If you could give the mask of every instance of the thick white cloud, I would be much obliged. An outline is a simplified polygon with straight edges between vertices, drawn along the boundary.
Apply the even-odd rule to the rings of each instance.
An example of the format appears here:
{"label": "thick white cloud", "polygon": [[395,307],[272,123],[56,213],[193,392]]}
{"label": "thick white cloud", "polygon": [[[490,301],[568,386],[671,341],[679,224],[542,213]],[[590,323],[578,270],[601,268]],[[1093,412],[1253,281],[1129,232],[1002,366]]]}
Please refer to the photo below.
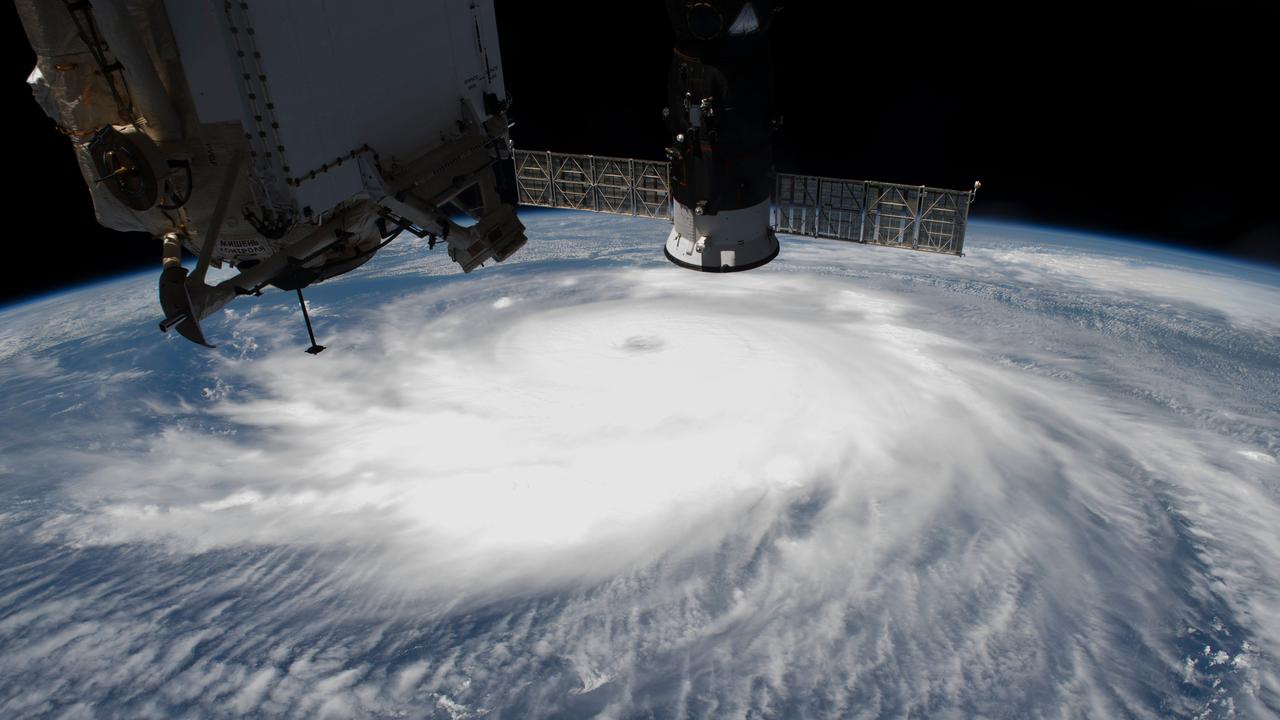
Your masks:
{"label": "thick white cloud", "polygon": [[[228,345],[184,367],[142,359],[131,335],[99,370],[42,372],[41,352],[19,353],[4,382],[62,387],[70,412],[34,442],[8,430],[2,441],[31,504],[0,518],[0,531],[18,543],[0,568],[0,709],[121,714],[539,715],[812,716],[952,715],[1259,716],[1277,707],[1280,597],[1277,485],[1277,321],[1257,307],[1280,301],[1276,285],[999,238],[1007,229],[978,231],[965,260],[793,240],[769,270],[722,277],[680,272],[647,258],[647,222],[551,214],[534,219],[528,256],[470,278],[430,281],[389,255],[371,268],[379,282],[345,281],[311,293],[326,354],[305,356],[280,322],[297,310],[265,304],[238,309],[220,332]],[[5,406],[6,418],[45,419],[60,403],[35,392]],[[62,477],[52,490],[30,490],[38,477]],[[35,332],[17,320],[1,336]],[[592,262],[561,264],[594,247]],[[84,402],[91,387],[109,402]]]}
{"label": "thick white cloud", "polygon": [[[225,362],[218,370],[218,387],[240,387],[210,409],[233,433],[174,428],[94,469],[70,491],[89,495],[85,510],[46,527],[84,544],[158,541],[178,551],[199,551],[245,543],[374,544],[396,559],[387,568],[401,585],[408,567],[427,590],[449,592],[518,578],[538,586],[570,577],[598,580],[686,545],[691,533],[717,543],[747,506],[843,475],[895,467],[900,446],[918,444],[933,425],[940,434],[927,443],[938,452],[975,441],[973,428],[953,428],[961,408],[981,400],[935,357],[955,343],[894,323],[895,302],[850,289],[842,283],[760,274],[720,278],[657,269],[586,273],[546,273],[503,284],[504,308],[493,309],[486,287],[412,294],[372,313],[367,324],[334,342],[360,350],[333,353],[321,364],[291,351]],[[449,312],[427,315],[419,309],[449,302]]]}

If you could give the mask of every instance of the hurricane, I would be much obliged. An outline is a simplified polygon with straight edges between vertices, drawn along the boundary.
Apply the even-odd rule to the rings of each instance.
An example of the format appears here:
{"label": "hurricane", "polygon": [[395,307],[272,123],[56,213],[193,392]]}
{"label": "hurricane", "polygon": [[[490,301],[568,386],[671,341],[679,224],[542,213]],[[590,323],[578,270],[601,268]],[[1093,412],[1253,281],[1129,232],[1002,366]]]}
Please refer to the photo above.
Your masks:
{"label": "hurricane", "polygon": [[703,274],[672,267],[662,256],[663,222],[563,212],[528,213],[529,247],[508,261],[464,277],[418,239],[397,240],[360,271],[310,289],[309,308],[326,353],[306,355],[294,296],[280,293],[205,321],[218,348],[208,353],[156,333],[151,277],[130,277],[0,310],[0,712],[9,717],[788,717],[1271,717],[1280,707],[1280,272],[1253,265],[1057,229],[974,220],[963,259],[785,236],[776,261],[751,273]]}

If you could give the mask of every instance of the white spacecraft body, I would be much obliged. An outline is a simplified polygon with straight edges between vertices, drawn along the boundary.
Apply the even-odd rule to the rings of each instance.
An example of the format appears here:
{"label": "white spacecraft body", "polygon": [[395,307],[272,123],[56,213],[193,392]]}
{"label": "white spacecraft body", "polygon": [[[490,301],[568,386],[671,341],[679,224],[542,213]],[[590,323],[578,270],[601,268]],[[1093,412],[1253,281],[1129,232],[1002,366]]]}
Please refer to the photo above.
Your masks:
{"label": "white spacecraft body", "polygon": [[[523,227],[515,216],[515,186],[497,31],[491,0],[383,0],[306,4],[270,1],[178,0],[17,0],[17,7],[38,60],[29,82],[40,104],[72,140],[100,222],[110,228],[148,232],[166,239],[161,294],[167,324],[196,342],[205,343],[198,321],[241,294],[255,294],[268,284],[294,290],[355,268],[402,230],[441,238],[464,271],[507,257],[524,244]],[[205,269],[226,263],[241,272],[217,285],[205,284]],[[200,257],[189,278],[179,264],[181,246]],[[405,27],[432,29],[426,42],[405,41]],[[463,212],[477,221],[465,226],[452,220]]]}

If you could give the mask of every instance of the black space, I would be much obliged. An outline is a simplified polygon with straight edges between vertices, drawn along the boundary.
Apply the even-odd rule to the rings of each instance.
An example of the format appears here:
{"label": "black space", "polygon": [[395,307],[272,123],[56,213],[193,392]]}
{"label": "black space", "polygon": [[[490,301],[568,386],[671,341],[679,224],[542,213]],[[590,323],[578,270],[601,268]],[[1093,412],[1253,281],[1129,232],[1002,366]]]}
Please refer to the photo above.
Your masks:
{"label": "black space", "polygon": [[[774,51],[778,107],[786,122],[775,146],[778,170],[964,188],[982,179],[973,217],[1017,219],[1139,237],[1280,263],[1280,119],[1275,111],[1280,72],[1275,36],[1280,27],[1280,6],[1270,2],[1227,2],[1160,5],[1109,3],[1034,5],[796,2],[787,6],[775,24]],[[666,139],[660,117],[672,41],[662,1],[619,2],[496,0],[507,88],[513,99],[514,141],[522,148],[661,159]],[[24,80],[35,62],[12,5],[3,3],[7,132],[12,152],[6,178],[9,256],[1,298],[9,299],[135,268],[158,267],[159,244],[147,237],[98,228],[69,145],[31,99]],[[429,33],[389,27],[387,42],[436,42]]]}

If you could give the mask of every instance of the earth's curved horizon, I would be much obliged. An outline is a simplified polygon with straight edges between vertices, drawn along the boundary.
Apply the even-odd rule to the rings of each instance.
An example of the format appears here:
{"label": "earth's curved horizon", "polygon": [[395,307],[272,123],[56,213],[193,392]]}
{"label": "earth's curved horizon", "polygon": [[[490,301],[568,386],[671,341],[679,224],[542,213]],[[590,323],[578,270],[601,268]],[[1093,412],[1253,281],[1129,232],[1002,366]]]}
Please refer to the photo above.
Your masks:
{"label": "earth's curved horizon", "polygon": [[662,257],[663,221],[547,211],[525,214],[530,244],[506,262],[466,276],[416,238],[399,239],[360,270],[306,291],[324,355],[311,357],[293,294],[241,299],[204,324],[213,352],[158,333],[154,274],[135,274],[0,308],[0,715],[7,717],[1116,717],[1274,717],[1280,707],[1280,269],[1201,253],[1021,224],[972,221],[964,259],[786,236],[777,260],[751,272],[714,276],[675,269]]}

